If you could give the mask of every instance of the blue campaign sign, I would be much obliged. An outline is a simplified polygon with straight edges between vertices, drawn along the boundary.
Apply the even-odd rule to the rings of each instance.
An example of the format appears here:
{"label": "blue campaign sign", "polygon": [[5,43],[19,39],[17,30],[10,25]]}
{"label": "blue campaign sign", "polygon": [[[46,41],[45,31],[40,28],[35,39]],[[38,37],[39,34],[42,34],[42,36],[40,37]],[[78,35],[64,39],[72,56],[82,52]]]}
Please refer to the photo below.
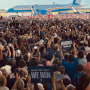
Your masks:
{"label": "blue campaign sign", "polygon": [[31,76],[31,82],[34,83],[51,83],[53,74],[53,67],[51,66],[28,66],[28,72]]}
{"label": "blue campaign sign", "polygon": [[61,43],[62,49],[63,50],[72,49],[73,48],[73,44],[72,40],[61,40],[60,45]]}

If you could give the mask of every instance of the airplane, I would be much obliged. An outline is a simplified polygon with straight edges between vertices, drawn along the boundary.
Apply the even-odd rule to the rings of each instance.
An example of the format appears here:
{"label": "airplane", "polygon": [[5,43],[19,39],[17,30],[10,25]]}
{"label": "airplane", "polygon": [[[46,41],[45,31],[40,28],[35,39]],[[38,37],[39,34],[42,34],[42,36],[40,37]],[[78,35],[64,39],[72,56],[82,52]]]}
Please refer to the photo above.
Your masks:
{"label": "airplane", "polygon": [[10,8],[6,11],[11,13],[12,12],[18,13],[23,12],[21,13],[28,12],[32,12],[33,15],[38,15],[42,14],[40,15],[49,14],[52,12],[57,12],[64,11],[73,10],[74,12],[78,12],[78,10],[76,9],[78,9],[85,6],[86,5],[80,5],[81,1],[82,0],[73,0],[73,2],[68,4],[60,5],[60,4],[46,5],[27,5],[15,6],[11,8]]}

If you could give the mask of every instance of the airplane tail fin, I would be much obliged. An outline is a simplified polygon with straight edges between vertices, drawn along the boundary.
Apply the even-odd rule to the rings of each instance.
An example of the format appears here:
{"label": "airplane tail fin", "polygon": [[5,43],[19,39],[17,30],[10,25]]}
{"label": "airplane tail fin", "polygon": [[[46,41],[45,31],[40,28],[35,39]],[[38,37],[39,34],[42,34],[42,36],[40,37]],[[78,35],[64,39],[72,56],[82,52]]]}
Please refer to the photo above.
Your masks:
{"label": "airplane tail fin", "polygon": [[80,5],[81,1],[82,0],[74,0],[73,3],[73,5]]}

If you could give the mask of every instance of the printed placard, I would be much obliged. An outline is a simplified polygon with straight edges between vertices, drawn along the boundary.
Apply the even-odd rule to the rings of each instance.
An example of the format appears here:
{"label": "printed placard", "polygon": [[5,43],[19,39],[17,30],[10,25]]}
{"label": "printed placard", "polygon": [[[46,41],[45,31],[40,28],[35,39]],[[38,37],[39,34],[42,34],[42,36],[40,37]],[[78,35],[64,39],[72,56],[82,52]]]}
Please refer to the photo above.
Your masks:
{"label": "printed placard", "polygon": [[51,83],[52,79],[53,71],[53,67],[51,66],[29,66],[28,68],[28,72],[31,76],[31,82],[34,83]]}

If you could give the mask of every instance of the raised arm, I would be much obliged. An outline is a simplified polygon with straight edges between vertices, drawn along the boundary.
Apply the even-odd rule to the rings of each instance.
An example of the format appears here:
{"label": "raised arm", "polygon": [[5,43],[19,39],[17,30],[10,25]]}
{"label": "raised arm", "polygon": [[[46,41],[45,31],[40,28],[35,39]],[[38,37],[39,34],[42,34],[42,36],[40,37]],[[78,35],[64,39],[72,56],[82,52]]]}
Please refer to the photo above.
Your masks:
{"label": "raised arm", "polygon": [[64,55],[63,54],[61,44],[59,48],[60,48],[60,54],[61,60],[64,59]]}
{"label": "raised arm", "polygon": [[11,45],[13,53],[13,57],[15,57],[15,50],[13,45],[12,43],[12,47]]}
{"label": "raised arm", "polygon": [[32,59],[34,51],[34,48],[32,48],[32,53],[31,51],[30,59]]}
{"label": "raised arm", "polygon": [[56,90],[56,77],[54,73],[52,79],[52,83],[53,89],[51,90]]}
{"label": "raised arm", "polygon": [[11,52],[9,47],[7,45],[7,48],[9,53],[9,57],[11,57]]}
{"label": "raised arm", "polygon": [[51,67],[55,59],[55,55],[53,55],[53,57],[51,61],[50,60],[50,65]]}
{"label": "raised arm", "polygon": [[16,44],[16,48],[20,48],[19,47],[17,43],[17,41],[14,42],[14,47]]}
{"label": "raised arm", "polygon": [[74,58],[77,58],[77,52],[75,46],[75,42],[73,42],[73,46]]}
{"label": "raised arm", "polygon": [[65,85],[63,83],[63,79],[61,79],[61,82],[62,90],[66,90]]}
{"label": "raised arm", "polygon": [[27,86],[26,90],[30,90],[31,78],[30,74],[27,78]]}
{"label": "raised arm", "polygon": [[48,43],[47,48],[49,48],[50,47],[52,42],[54,41],[54,37],[51,37],[50,41]]}
{"label": "raised arm", "polygon": [[26,44],[29,52],[31,52],[31,50],[27,40],[26,39]]}

